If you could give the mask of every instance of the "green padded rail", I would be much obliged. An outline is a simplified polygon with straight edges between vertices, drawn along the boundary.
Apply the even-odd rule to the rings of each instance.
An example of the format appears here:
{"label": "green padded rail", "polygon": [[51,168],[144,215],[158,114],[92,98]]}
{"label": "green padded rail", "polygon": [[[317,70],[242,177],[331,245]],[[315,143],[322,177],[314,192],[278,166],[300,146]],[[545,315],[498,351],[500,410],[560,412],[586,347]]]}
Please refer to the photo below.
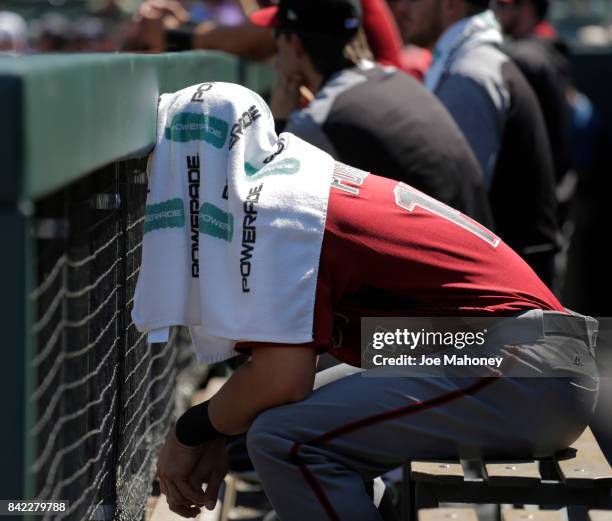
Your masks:
{"label": "green padded rail", "polygon": [[0,204],[14,204],[18,201],[38,199],[106,164],[126,156],[147,152],[154,145],[157,99],[159,94],[179,90],[187,86],[206,81],[223,81],[241,83],[258,91],[269,86],[272,80],[271,72],[262,66],[240,62],[237,58],[218,52],[196,51],[155,55],[121,54],[39,55],[15,58],[0,58]]}

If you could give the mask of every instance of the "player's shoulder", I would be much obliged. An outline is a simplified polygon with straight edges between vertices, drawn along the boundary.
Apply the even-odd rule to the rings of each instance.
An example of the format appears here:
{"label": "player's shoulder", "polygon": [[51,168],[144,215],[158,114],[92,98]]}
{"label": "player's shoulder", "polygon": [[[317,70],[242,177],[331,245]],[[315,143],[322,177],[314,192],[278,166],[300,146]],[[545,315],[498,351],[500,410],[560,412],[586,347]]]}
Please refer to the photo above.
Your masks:
{"label": "player's shoulder", "polygon": [[502,67],[506,66],[511,60],[508,55],[495,45],[485,44],[470,47],[458,54],[449,66],[449,73],[469,77],[478,82],[488,82],[503,83],[502,71]]}

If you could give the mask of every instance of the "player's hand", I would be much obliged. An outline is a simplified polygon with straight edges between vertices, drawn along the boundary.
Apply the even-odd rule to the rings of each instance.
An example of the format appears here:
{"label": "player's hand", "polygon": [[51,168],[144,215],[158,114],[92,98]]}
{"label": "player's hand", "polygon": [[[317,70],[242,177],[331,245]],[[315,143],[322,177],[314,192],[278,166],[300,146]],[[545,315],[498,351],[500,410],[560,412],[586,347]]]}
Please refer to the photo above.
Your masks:
{"label": "player's hand", "polygon": [[302,84],[299,89],[300,96],[299,100],[300,108],[305,108],[315,99],[315,95],[313,93],[309,88]]}
{"label": "player's hand", "polygon": [[157,467],[157,472],[160,482],[161,491],[166,495],[170,509],[183,517],[196,517],[200,512],[200,507],[205,504],[208,498],[203,492],[200,485],[195,485],[190,477],[199,462],[204,450],[204,446],[190,447],[181,444],[176,438],[174,427],[172,427],[161,450]]}
{"label": "player's hand", "polygon": [[206,483],[207,485],[204,495],[205,500],[203,504],[209,510],[213,510],[216,504],[220,486],[228,470],[228,456],[225,444],[225,439],[220,439],[205,443],[203,449],[200,459],[189,479],[192,488],[201,488],[202,483]]}

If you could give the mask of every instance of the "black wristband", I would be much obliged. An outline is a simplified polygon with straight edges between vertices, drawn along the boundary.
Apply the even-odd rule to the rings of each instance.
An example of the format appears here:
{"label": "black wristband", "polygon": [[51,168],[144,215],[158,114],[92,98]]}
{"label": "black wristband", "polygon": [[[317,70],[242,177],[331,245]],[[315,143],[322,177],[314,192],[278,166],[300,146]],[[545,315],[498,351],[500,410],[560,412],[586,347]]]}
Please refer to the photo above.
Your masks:
{"label": "black wristband", "polygon": [[183,25],[176,29],[169,29],[165,30],[166,44],[166,50],[170,52],[176,52],[190,50],[193,48],[193,39],[195,24],[189,23]]}
{"label": "black wristband", "polygon": [[187,410],[177,421],[175,427],[175,432],[177,440],[181,443],[188,446],[195,446],[200,445],[204,442],[226,437],[226,435],[216,430],[210,421],[208,410],[209,401],[206,401]]}

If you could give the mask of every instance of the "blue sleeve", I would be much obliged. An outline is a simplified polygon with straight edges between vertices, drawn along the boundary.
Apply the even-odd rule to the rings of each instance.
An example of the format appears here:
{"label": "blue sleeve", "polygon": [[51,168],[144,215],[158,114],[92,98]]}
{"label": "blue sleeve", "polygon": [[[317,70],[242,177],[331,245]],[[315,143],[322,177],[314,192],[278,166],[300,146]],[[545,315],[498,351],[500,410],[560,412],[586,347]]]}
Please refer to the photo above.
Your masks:
{"label": "blue sleeve", "polygon": [[503,95],[492,86],[488,89],[470,77],[457,74],[447,76],[442,80],[435,93],[451,115],[465,136],[481,166],[487,187],[490,187],[501,144],[502,132],[504,121]]}

